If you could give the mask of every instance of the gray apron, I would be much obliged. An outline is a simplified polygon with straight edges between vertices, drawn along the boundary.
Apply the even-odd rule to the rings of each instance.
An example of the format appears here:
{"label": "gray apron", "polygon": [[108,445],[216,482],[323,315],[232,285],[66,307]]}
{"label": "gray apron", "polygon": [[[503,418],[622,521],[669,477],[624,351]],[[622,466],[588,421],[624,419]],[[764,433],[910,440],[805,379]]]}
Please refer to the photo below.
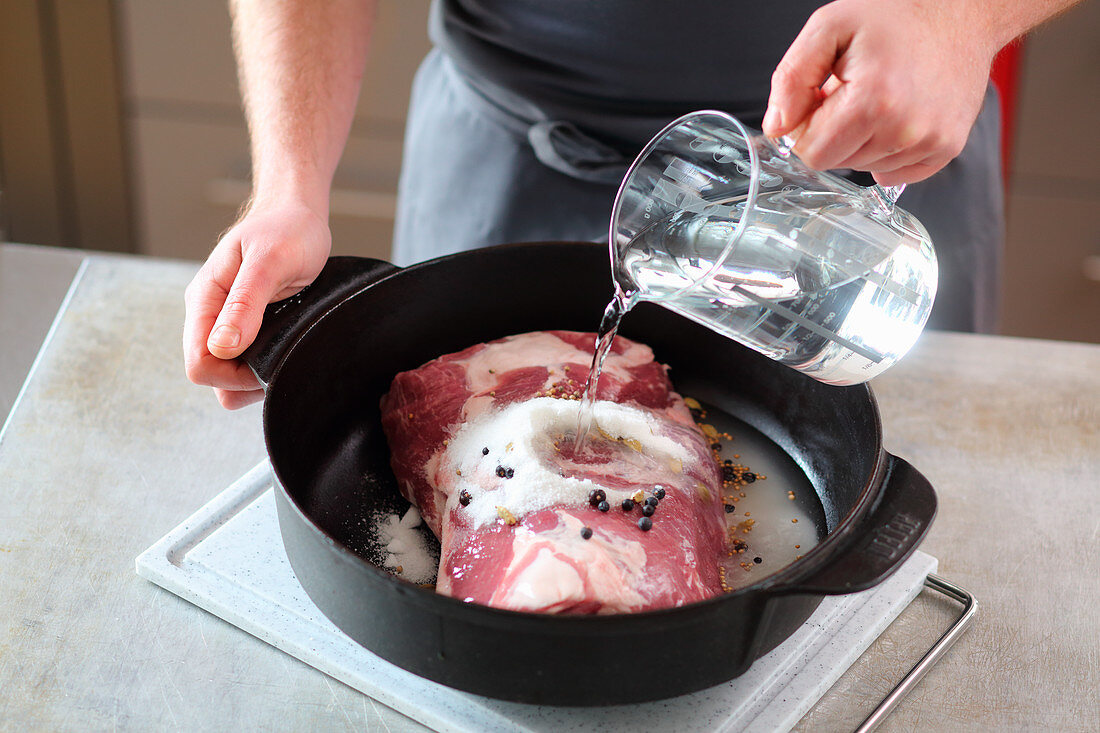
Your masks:
{"label": "gray apron", "polygon": [[[466,76],[442,53],[434,49],[421,65],[414,82],[407,125],[394,236],[394,263],[406,265],[438,256],[508,242],[558,240],[606,242],[611,208],[619,185],[633,157],[606,145],[566,120],[550,120],[523,99],[502,88]],[[940,262],[940,286],[929,327],[989,332],[995,325],[1000,254],[1003,238],[1003,193],[1000,173],[998,108],[992,89],[962,155],[929,180],[908,187],[899,204],[919,218],[931,234]],[[666,124],[669,119],[637,119],[629,132],[642,143]]]}

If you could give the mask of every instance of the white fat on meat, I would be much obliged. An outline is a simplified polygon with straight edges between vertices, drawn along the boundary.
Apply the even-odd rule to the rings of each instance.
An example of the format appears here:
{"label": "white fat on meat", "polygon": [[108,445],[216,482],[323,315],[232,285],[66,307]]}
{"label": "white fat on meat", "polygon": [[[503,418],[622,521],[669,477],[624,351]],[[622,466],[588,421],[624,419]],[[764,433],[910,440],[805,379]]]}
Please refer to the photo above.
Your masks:
{"label": "white fat on meat", "polygon": [[581,521],[563,512],[558,512],[559,524],[552,530],[536,533],[521,527],[516,530],[512,559],[500,588],[491,598],[490,605],[521,611],[556,612],[593,599],[599,599],[604,613],[631,611],[644,606],[646,599],[636,590],[646,582],[646,553],[641,543],[612,536],[595,536],[590,540],[580,540]]}
{"label": "white fat on meat", "polygon": [[[536,332],[521,335],[493,344],[491,348],[480,350],[463,362],[466,373],[466,388],[475,396],[468,399],[463,409],[463,421],[467,422],[475,419],[491,407],[495,399],[487,393],[497,385],[497,375],[506,373],[512,370],[532,366],[532,353],[538,354],[540,364],[591,364],[592,354],[576,347],[549,332]],[[635,342],[619,341],[626,346],[620,353],[616,353],[607,370],[624,372],[635,366],[641,366],[653,360],[653,353],[649,347]],[[562,378],[551,369],[542,388],[546,390]],[[586,374],[576,375],[582,380]]]}
{"label": "white fat on meat", "polygon": [[[501,519],[501,507],[518,521],[526,514],[555,506],[584,505],[593,489],[603,489],[613,505],[632,495],[637,488],[621,489],[600,483],[599,477],[562,476],[561,467],[576,466],[557,455],[554,439],[575,433],[580,402],[543,397],[512,404],[498,411],[487,412],[460,428],[451,438],[447,448],[429,470],[437,472],[434,483],[446,493],[448,512],[458,506],[460,493],[466,489],[472,500],[463,508],[475,526],[485,526]],[[683,461],[692,459],[685,447],[662,432],[663,422],[647,410],[607,401],[595,402],[595,423],[604,433],[642,448],[624,450],[624,459],[606,467],[618,481],[650,484],[673,483],[682,471]],[[510,478],[498,476],[497,467],[511,470]],[[599,472],[600,464],[582,466],[589,472]]]}

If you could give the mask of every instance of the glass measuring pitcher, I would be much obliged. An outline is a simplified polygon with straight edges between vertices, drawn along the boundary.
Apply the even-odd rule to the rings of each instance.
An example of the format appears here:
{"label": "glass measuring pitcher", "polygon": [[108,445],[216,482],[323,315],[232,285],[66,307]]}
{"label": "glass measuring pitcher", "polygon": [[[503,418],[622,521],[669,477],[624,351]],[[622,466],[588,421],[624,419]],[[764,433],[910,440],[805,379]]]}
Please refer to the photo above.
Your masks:
{"label": "glass measuring pitcher", "polygon": [[862,188],[838,176],[808,169],[783,141],[772,141],[724,112],[704,111],[688,114],[670,124],[644,148],[621,183],[612,214],[609,241],[614,281],[629,305],[639,300],[651,300],[730,337],[782,363],[829,384],[847,385],[865,382],[897,362],[914,344],[931,312],[938,276],[936,257],[928,233],[916,218],[893,204],[900,189]]}

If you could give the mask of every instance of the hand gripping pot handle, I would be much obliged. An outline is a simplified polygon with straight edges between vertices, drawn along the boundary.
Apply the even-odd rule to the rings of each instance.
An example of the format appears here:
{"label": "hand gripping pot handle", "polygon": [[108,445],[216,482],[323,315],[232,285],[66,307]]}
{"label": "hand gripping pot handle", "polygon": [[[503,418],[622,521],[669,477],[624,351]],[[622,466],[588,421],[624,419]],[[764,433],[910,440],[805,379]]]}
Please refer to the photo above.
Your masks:
{"label": "hand gripping pot handle", "polygon": [[858,521],[848,534],[849,542],[822,567],[808,577],[781,588],[781,593],[812,593],[839,595],[861,591],[873,587],[898,569],[915,550],[927,533],[936,514],[937,502],[935,493],[929,481],[905,460],[886,453],[887,460],[882,494],[877,504]]}
{"label": "hand gripping pot handle", "polygon": [[371,258],[338,256],[330,258],[315,280],[296,294],[286,299],[272,303],[266,308],[260,329],[255,340],[239,358],[250,367],[265,388],[283,359],[302,334],[326,313],[350,297],[398,270],[394,264]]}

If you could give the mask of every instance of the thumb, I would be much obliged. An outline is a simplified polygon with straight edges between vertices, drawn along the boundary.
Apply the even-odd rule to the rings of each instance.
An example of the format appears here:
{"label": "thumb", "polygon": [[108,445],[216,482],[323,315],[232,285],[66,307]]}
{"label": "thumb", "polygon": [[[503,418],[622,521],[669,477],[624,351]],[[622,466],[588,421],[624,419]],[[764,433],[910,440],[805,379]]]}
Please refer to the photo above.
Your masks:
{"label": "thumb", "polygon": [[253,342],[259,329],[265,308],[283,286],[272,268],[260,259],[249,259],[246,255],[208,338],[207,347],[211,354],[222,359],[236,358]]}
{"label": "thumb", "polygon": [[771,78],[771,88],[766,113],[762,123],[763,132],[771,138],[791,133],[817,108],[825,95],[821,88],[831,75],[835,64],[850,39],[838,34],[833,25],[816,14],[810,19],[783,56]]}

